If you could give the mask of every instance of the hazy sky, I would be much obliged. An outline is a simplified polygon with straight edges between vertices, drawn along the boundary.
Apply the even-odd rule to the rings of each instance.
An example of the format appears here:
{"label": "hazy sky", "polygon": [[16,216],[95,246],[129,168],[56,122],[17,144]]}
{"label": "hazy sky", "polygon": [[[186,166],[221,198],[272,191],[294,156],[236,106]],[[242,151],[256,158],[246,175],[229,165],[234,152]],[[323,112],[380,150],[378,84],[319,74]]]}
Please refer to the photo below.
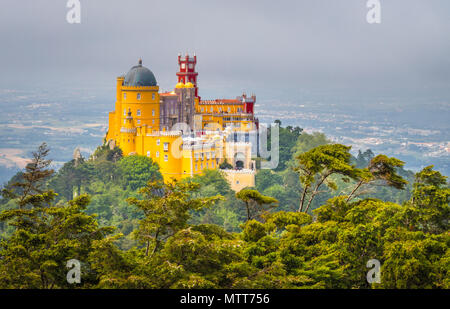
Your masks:
{"label": "hazy sky", "polygon": [[366,0],[293,0],[289,1],[241,0],[214,1],[136,0],[119,1],[113,0],[81,0],[81,24],[67,24],[66,19],[66,0],[0,0],[0,82],[5,86],[65,84],[82,85],[114,85],[115,77],[124,73],[142,57],[144,64],[153,71],[161,87],[166,90],[174,85],[178,52],[196,52],[198,58],[199,86],[228,89],[257,89],[274,87],[297,88],[359,87],[450,88],[450,0],[382,0],[382,24],[367,24],[366,19]]}

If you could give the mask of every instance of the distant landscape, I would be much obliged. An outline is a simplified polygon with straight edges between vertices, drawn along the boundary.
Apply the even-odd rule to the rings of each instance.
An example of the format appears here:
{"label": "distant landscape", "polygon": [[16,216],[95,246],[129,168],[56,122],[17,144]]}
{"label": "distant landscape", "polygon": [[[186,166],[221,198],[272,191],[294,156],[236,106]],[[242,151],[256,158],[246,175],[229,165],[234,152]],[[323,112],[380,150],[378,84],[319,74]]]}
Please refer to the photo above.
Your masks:
{"label": "distant landscape", "polygon": [[[370,149],[374,152],[396,157],[406,162],[405,168],[415,171],[432,164],[445,175],[450,175],[450,99],[445,97],[419,95],[413,99],[396,96],[378,97],[371,95],[370,100],[363,96],[328,92],[305,93],[295,90],[282,95],[271,94],[265,89],[259,92],[255,91],[257,95],[256,113],[262,123],[268,123],[280,118],[283,126],[299,126],[309,133],[317,131],[324,133],[329,139],[352,147],[352,154]],[[45,87],[25,90],[15,89],[0,89],[0,103],[2,110],[0,117],[0,184],[8,181],[19,169],[23,168],[30,152],[43,142],[47,142],[52,151],[53,165],[57,168],[72,158],[73,152],[77,146],[85,156],[91,154],[101,142],[107,129],[107,112],[113,109],[115,97],[113,87],[92,86],[91,88],[49,89]],[[211,91],[205,97],[222,97]],[[229,97],[240,94],[233,92]]]}

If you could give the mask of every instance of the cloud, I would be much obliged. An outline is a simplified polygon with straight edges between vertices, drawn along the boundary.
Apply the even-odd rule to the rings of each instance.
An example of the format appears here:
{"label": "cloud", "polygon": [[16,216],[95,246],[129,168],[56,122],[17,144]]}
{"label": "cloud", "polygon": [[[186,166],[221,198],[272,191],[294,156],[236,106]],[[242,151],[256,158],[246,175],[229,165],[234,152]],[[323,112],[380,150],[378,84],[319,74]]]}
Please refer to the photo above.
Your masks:
{"label": "cloud", "polygon": [[263,1],[250,0],[244,1],[187,1],[169,0],[139,1],[81,0],[82,16],[80,25],[67,24],[65,17],[68,10],[64,1],[27,1],[5,0],[0,13],[0,39],[3,47],[0,52],[1,83],[34,83],[113,84],[115,76],[124,73],[142,57],[145,65],[153,70],[161,87],[168,89],[175,83],[176,59],[178,52],[195,51],[198,56],[199,84],[203,86],[239,88],[247,87],[260,88],[284,86],[288,88],[313,87],[369,87],[382,86],[419,88],[450,85],[450,39],[449,2],[444,0],[421,1],[415,0],[382,1],[382,22],[378,25],[368,25],[365,19],[367,11],[365,0]]}

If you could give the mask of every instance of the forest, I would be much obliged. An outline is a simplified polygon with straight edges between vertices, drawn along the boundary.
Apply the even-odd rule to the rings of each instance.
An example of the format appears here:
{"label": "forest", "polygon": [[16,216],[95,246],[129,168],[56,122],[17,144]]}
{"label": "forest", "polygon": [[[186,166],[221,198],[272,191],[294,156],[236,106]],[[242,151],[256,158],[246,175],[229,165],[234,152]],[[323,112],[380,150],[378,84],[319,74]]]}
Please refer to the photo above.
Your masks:
{"label": "forest", "polygon": [[[205,170],[203,175],[184,180],[164,183],[157,164],[145,156],[123,156],[119,148],[110,149],[106,144],[99,146],[89,158],[78,157],[66,163],[57,172],[51,168],[51,147],[43,143],[33,154],[29,164],[2,186],[2,196],[0,200],[0,289],[93,289],[102,288],[125,289],[195,289],[199,288],[298,289],[450,289],[450,252],[449,213],[450,187],[446,176],[429,166],[416,173],[406,170],[401,160],[367,150],[352,156],[351,147],[333,143],[320,133],[308,134],[298,127],[280,127],[279,164],[275,170],[259,170],[256,177],[256,186],[233,192],[220,170]],[[66,262],[73,259],[81,262],[81,283],[68,283]],[[368,282],[368,261],[375,259],[380,262],[379,279]]]}

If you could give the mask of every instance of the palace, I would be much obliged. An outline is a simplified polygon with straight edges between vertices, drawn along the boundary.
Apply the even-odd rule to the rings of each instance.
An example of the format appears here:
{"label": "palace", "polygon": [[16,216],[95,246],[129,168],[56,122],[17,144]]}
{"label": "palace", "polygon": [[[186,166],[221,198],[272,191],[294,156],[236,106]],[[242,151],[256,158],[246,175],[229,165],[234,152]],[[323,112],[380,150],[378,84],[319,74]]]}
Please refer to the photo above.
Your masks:
{"label": "palace", "polygon": [[117,78],[115,111],[109,113],[109,128],[105,138],[111,148],[119,146],[125,155],[144,155],[158,163],[165,182],[173,178],[178,180],[183,178],[201,174],[204,169],[216,169],[225,161],[233,167],[222,170],[234,191],[255,184],[255,163],[253,159],[256,155],[258,120],[254,115],[255,95],[247,96],[245,93],[233,99],[202,100],[198,93],[197,73],[196,71],[197,57],[186,54],[183,58],[180,53],[178,57],[179,70],[176,74],[178,81],[172,92],[159,92],[159,87],[152,71],[142,65],[142,59],[125,75]]}

